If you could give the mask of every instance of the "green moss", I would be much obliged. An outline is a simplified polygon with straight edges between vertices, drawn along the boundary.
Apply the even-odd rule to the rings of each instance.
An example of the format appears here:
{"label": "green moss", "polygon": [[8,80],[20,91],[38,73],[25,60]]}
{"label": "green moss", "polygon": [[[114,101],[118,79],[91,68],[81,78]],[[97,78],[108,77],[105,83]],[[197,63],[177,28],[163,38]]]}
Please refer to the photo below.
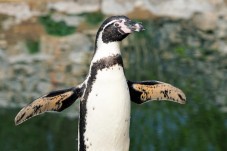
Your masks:
{"label": "green moss", "polygon": [[47,33],[51,35],[58,36],[66,36],[72,34],[76,31],[76,27],[72,26],[68,26],[64,21],[54,21],[51,17],[50,15],[45,15],[47,16],[43,16],[39,17],[39,19],[40,23],[44,26]]}
{"label": "green moss", "polygon": [[186,56],[186,47],[182,46],[177,46],[175,49],[176,54],[182,57]]}
{"label": "green moss", "polygon": [[28,49],[28,51],[30,54],[34,54],[39,52],[40,50],[40,42],[37,40],[26,40],[26,45]]}
{"label": "green moss", "polygon": [[80,15],[83,16],[84,16],[86,20],[87,23],[92,26],[96,26],[101,23],[104,19],[105,16],[100,12],[95,12],[93,13],[84,13]]}

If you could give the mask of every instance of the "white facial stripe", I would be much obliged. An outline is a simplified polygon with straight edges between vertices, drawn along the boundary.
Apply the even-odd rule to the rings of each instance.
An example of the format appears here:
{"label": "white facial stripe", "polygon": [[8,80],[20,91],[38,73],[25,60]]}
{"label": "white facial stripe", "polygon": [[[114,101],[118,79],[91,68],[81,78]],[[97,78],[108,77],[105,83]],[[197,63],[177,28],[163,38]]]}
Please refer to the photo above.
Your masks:
{"label": "white facial stripe", "polygon": [[124,19],[119,20],[121,21],[117,20],[114,20],[105,25],[103,29],[104,29],[111,24],[116,23],[118,23],[120,27],[121,30],[125,33],[131,33],[132,32],[125,24],[126,20]]}
{"label": "white facial stripe", "polygon": [[119,25],[121,30],[125,33],[131,33],[132,32],[125,24],[126,21],[124,19],[122,22],[118,22]]}
{"label": "white facial stripe", "polygon": [[119,20],[114,20],[110,22],[103,27],[103,29],[104,29],[111,24]]}

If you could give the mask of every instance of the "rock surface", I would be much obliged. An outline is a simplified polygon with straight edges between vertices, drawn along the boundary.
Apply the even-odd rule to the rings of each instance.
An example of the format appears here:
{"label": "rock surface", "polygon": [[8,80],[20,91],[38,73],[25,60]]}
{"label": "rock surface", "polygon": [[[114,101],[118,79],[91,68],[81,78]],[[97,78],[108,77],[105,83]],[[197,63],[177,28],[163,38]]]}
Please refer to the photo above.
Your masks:
{"label": "rock surface", "polygon": [[182,18],[187,19],[191,17],[196,13],[201,13],[214,12],[214,10],[218,8],[218,6],[224,3],[222,0],[214,1],[216,0],[163,0],[158,1],[154,0],[126,0],[128,1],[120,0],[111,0],[107,1],[103,1],[102,6],[102,11],[106,14],[114,15],[121,14],[126,14],[130,13],[134,14],[138,13],[138,9],[140,11],[144,10],[143,11],[147,10],[152,15],[150,16],[161,17]]}

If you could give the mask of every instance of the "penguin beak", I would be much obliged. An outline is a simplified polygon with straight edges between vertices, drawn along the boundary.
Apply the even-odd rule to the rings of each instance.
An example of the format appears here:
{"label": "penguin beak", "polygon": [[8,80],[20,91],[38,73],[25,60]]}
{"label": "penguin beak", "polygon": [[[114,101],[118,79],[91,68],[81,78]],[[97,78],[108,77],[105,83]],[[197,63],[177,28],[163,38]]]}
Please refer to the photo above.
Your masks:
{"label": "penguin beak", "polygon": [[145,30],[145,29],[142,25],[141,23],[132,21],[130,20],[129,20],[125,22],[125,24],[131,31],[131,32],[135,31],[139,32]]}

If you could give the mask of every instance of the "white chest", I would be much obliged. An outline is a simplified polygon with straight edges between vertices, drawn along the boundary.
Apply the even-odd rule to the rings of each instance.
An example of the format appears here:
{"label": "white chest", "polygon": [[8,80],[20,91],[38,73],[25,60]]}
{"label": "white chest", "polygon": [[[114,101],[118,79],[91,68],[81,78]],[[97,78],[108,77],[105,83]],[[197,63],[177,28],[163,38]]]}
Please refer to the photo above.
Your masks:
{"label": "white chest", "polygon": [[84,134],[85,143],[88,151],[128,151],[129,143],[129,136],[130,114],[130,99],[128,87],[127,82],[124,75],[123,69],[120,65],[115,65],[107,69],[103,69],[97,72],[96,79],[92,87],[92,90],[87,100],[87,105],[86,130]]}

